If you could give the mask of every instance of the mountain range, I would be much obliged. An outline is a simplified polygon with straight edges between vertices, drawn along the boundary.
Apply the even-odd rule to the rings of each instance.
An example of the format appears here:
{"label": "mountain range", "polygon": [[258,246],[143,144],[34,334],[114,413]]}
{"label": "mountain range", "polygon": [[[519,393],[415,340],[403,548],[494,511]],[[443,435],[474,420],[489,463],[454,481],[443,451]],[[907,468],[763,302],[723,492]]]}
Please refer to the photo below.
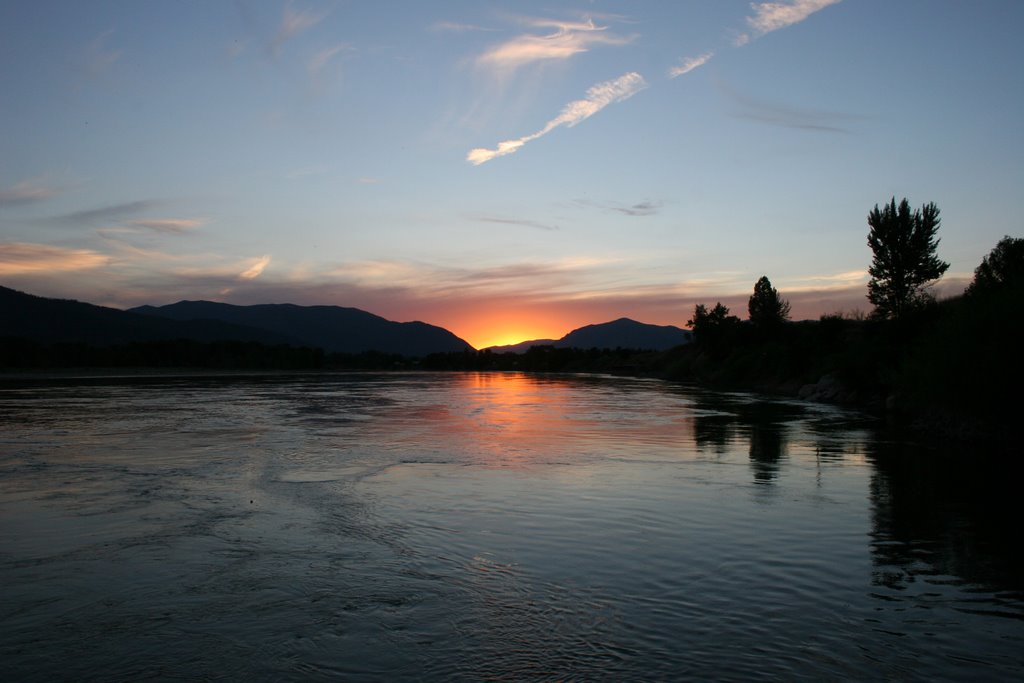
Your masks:
{"label": "mountain range", "polygon": [[80,343],[103,346],[174,339],[189,339],[202,342],[208,342],[226,339],[273,344],[295,343],[289,337],[264,330],[240,326],[218,321],[192,321],[182,322],[136,314],[116,309],[70,300],[39,297],[0,286],[0,337],[21,338],[44,343]]}
{"label": "mountain range", "polygon": [[287,304],[240,306],[203,301],[193,302],[185,301],[161,307],[145,306],[126,311],[70,300],[43,298],[0,286],[0,337],[18,337],[44,343],[83,343],[96,346],[108,346],[140,342],[183,339],[205,342],[231,340],[321,348],[329,352],[354,353],[373,351],[411,356],[423,356],[435,353],[472,350],[470,345],[447,330],[421,322],[397,323],[358,309],[330,306],[298,306]]}
{"label": "mountain range", "polygon": [[438,353],[472,350],[470,345],[446,329],[421,322],[394,322],[360,309],[335,306],[301,306],[290,304],[266,304],[243,306],[205,301],[183,301],[159,307],[145,306],[129,309],[129,313],[183,322],[212,321],[258,329],[293,338],[293,343],[321,348],[329,352],[354,353],[372,351],[409,356],[421,356]]}
{"label": "mountain range", "polygon": [[[473,351],[469,344],[444,328],[421,322],[395,322],[359,309],[334,306],[301,306],[290,304],[267,304],[243,306],[205,301],[184,301],[162,306],[142,306],[125,311],[77,301],[39,297],[0,286],[0,337],[21,338],[44,343],[81,343],[97,346],[180,339],[208,342],[230,340],[319,348],[328,352],[355,353],[371,351],[415,357],[438,353]],[[490,351],[522,353],[530,347],[540,345],[583,348],[625,348],[662,350],[690,342],[691,332],[672,326],[649,325],[624,318],[610,322],[578,328],[558,340],[534,340],[506,347],[492,347]]]}

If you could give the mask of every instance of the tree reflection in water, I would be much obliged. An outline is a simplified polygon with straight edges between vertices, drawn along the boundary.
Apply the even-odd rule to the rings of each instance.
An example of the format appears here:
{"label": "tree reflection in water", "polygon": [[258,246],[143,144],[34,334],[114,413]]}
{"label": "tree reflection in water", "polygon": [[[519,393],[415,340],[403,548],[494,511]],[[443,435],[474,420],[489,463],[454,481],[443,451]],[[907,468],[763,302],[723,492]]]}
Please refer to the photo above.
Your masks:
{"label": "tree reflection in water", "polygon": [[801,404],[769,400],[743,394],[719,394],[713,395],[698,393],[695,398],[694,413],[694,436],[697,447],[702,451],[710,451],[720,455],[725,453],[730,444],[746,441],[755,484],[771,484],[778,477],[780,466],[788,456],[789,425],[803,416],[806,410]]}
{"label": "tree reflection in water", "polygon": [[873,583],[902,590],[922,576],[934,583],[947,579],[1017,593],[1017,601],[1024,590],[1023,554],[1020,543],[1020,508],[1016,493],[1020,479],[1014,473],[1015,462],[1006,454],[1000,459],[980,450],[971,454],[923,448],[917,444],[878,437],[869,444],[868,457],[873,469],[870,485],[872,524]]}
{"label": "tree reflection in water", "polygon": [[[693,393],[694,439],[698,450],[720,456],[747,447],[754,484],[773,487],[792,454],[813,452],[819,463],[859,458],[870,466],[869,495],[871,508],[870,549],[873,569],[871,584],[879,588],[879,597],[891,601],[903,593],[923,593],[925,598],[941,594],[944,586],[994,592],[1002,616],[1024,619],[1019,607],[1024,597],[1024,549],[1019,541],[1021,514],[1017,496],[1021,468],[1014,453],[992,454],[984,446],[960,444],[956,450],[925,446],[919,439],[900,438],[883,425],[851,415],[847,420],[800,403],[741,394]],[[957,608],[969,611],[976,608],[966,603]]]}

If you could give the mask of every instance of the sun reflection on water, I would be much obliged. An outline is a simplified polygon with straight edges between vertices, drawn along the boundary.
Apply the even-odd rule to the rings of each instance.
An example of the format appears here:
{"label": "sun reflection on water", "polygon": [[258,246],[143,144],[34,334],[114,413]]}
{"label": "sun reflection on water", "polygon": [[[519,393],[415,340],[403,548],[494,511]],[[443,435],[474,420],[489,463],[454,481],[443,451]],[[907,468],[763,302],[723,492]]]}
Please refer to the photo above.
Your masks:
{"label": "sun reflection on water", "polygon": [[[444,422],[444,433],[462,449],[471,449],[484,465],[503,467],[525,466],[532,462],[583,458],[596,453],[621,457],[661,457],[666,448],[674,459],[693,450],[693,423],[685,404],[672,400],[651,401],[649,393],[640,398],[645,383],[625,381],[613,387],[594,377],[593,386],[581,389],[581,379],[552,376],[538,377],[515,373],[468,373],[450,378],[456,386],[451,394],[466,397],[462,403],[431,406],[434,418]],[[606,402],[608,410],[593,411],[594,400]]]}

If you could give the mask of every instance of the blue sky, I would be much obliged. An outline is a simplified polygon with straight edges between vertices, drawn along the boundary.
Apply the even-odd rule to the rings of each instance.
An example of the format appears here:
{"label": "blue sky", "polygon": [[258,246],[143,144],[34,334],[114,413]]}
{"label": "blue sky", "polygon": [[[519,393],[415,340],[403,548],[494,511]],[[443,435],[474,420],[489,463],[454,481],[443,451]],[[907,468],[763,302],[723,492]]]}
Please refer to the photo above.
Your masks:
{"label": "blue sky", "polygon": [[936,291],[955,294],[1002,235],[1022,235],[1017,197],[1024,184],[1024,64],[1017,34],[1024,21],[1024,1],[853,0],[602,2],[0,2],[0,285],[120,307],[194,299],[357,306],[395,320],[419,319],[445,326],[478,346],[563,334],[580,325],[626,316],[647,322],[684,325],[696,302],[724,301],[742,315],[756,279],[766,273],[801,318],[856,308],[866,311],[867,212],[891,197],[937,203],[942,212],[939,256],[952,264]]}

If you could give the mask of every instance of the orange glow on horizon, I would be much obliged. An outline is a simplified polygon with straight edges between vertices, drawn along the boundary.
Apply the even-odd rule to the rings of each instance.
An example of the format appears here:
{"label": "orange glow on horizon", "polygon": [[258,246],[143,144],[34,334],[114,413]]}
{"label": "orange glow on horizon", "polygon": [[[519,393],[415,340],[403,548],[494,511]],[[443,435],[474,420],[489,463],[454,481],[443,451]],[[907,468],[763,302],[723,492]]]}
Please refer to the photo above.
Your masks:
{"label": "orange glow on horizon", "polygon": [[507,306],[497,305],[490,307],[485,305],[470,308],[448,309],[431,321],[450,330],[478,350],[494,346],[510,345],[536,339],[559,339],[575,328],[592,322],[575,312],[518,306]]}
{"label": "orange glow on horizon", "polygon": [[[744,292],[724,295],[695,294],[674,300],[666,297],[618,299],[591,298],[538,300],[525,295],[521,297],[503,296],[492,299],[440,300],[425,308],[420,300],[413,311],[392,314],[392,319],[421,319],[449,330],[478,350],[494,346],[512,345],[535,339],[559,339],[571,332],[582,327],[610,322],[625,317],[645,324],[677,326],[684,329],[697,303],[712,305],[717,300],[728,306],[733,314],[745,318],[749,294]],[[823,313],[862,310],[865,304],[864,288],[859,286],[818,290],[796,291],[786,298],[792,303],[792,320],[816,320]]]}
{"label": "orange glow on horizon", "polygon": [[644,323],[663,325],[672,324],[683,326],[685,319],[685,305],[658,303],[654,306],[638,301],[565,300],[537,301],[528,298],[503,297],[489,300],[449,301],[440,302],[431,310],[424,310],[421,303],[417,309],[416,317],[449,330],[478,350],[494,346],[504,346],[537,339],[558,340],[574,330],[589,325],[605,323],[625,316]]}
{"label": "orange glow on horizon", "polygon": [[519,326],[511,326],[505,329],[496,329],[492,328],[481,332],[480,335],[466,340],[477,349],[482,349],[494,346],[504,346],[537,339],[558,339],[566,333],[550,334],[536,328],[527,329]]}

